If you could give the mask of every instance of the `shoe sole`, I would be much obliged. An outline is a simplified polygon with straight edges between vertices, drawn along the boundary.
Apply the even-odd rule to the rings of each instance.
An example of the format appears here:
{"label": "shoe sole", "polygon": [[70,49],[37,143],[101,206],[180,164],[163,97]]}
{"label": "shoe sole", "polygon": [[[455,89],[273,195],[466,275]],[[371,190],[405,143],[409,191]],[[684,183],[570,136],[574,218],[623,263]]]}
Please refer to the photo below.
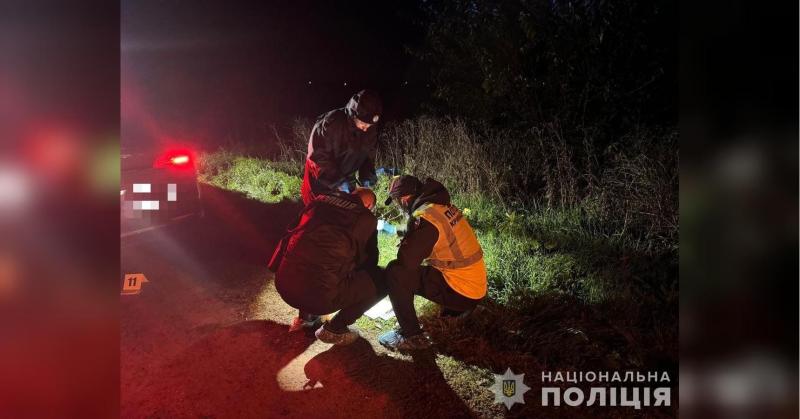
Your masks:
{"label": "shoe sole", "polygon": [[319,326],[321,327],[315,331],[314,336],[320,341],[327,344],[342,346],[350,345],[356,341],[360,338],[360,334],[355,333],[355,337],[349,340],[345,339],[341,342],[327,341],[321,337],[319,332],[323,326]]}
{"label": "shoe sole", "polygon": [[347,340],[340,342],[332,342],[323,340],[318,337],[317,336],[317,340],[324,343],[339,346],[345,346],[353,344],[359,338],[356,338],[352,340]]}
{"label": "shoe sole", "polygon": [[303,331],[307,331],[309,330],[314,331],[323,324],[322,321],[316,321],[314,322],[305,322],[298,325],[293,325],[295,324],[290,325],[289,332]]}

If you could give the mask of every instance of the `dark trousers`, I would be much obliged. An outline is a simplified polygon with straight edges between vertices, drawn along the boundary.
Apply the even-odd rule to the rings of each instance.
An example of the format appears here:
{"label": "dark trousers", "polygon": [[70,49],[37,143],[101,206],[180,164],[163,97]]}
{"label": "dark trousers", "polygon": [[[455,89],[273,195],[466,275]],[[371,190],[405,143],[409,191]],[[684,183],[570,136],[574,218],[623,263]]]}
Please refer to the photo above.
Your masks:
{"label": "dark trousers", "polygon": [[378,267],[354,271],[340,280],[338,286],[334,292],[321,294],[314,289],[315,285],[306,275],[293,274],[284,270],[279,270],[276,276],[276,288],[283,299],[290,305],[300,311],[300,315],[323,315],[340,310],[331,320],[327,327],[335,331],[343,331],[360,317],[371,307],[387,295],[384,270]]}
{"label": "dark trousers", "polygon": [[348,326],[352,324],[370,308],[387,295],[387,289],[385,279],[385,273],[382,268],[376,267],[372,269],[355,271],[353,275],[353,279],[349,281],[345,289],[341,290],[335,303],[337,306],[341,307],[340,311],[331,319],[327,327],[335,331],[343,331]]}
{"label": "dark trousers", "polygon": [[446,309],[463,312],[474,308],[480,300],[468,298],[454,291],[446,282],[441,272],[431,266],[421,266],[411,269],[406,268],[393,261],[386,269],[386,281],[391,302],[402,334],[407,337],[422,333],[413,303],[415,294],[421,296],[442,306]]}

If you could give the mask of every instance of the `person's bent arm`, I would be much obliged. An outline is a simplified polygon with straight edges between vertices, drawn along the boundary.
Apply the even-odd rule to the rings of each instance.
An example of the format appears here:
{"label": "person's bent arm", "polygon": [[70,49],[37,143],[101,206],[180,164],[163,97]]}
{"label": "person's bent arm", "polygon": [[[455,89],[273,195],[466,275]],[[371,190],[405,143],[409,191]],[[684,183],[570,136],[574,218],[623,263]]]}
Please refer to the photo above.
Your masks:
{"label": "person's bent arm", "polygon": [[376,128],[373,127],[371,132],[367,134],[367,138],[365,139],[369,145],[367,152],[367,157],[358,169],[358,179],[361,185],[367,187],[373,187],[377,182],[377,178],[374,159],[377,152],[378,142]]}
{"label": "person's bent arm", "polygon": [[365,161],[359,169],[358,174],[358,179],[361,185],[365,187],[373,187],[377,182],[377,177],[374,165],[374,158],[371,156],[365,160]]}
{"label": "person's bent arm", "polygon": [[316,176],[318,181],[331,189],[335,189],[342,180],[343,176],[340,172],[336,162],[336,157],[333,150],[333,142],[336,140],[330,137],[337,134],[336,130],[332,130],[328,123],[321,121],[315,125],[311,135],[308,159],[312,161],[316,167]]}
{"label": "person's bent arm", "polygon": [[423,219],[419,219],[419,225],[415,228],[407,233],[402,242],[398,251],[397,262],[407,269],[412,269],[418,267],[431,253],[438,239],[439,232],[435,226]]}

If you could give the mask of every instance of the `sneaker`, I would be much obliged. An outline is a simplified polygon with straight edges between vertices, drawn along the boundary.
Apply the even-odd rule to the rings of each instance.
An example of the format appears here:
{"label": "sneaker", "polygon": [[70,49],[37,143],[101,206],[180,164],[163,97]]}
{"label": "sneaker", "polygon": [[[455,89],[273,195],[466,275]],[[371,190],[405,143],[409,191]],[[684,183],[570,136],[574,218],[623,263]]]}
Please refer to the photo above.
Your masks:
{"label": "sneaker", "polygon": [[390,350],[404,351],[411,351],[428,349],[432,344],[425,334],[421,333],[413,336],[407,337],[403,336],[400,331],[391,331],[386,333],[385,333],[378,338],[379,343]]}
{"label": "sneaker", "polygon": [[294,318],[291,325],[290,324],[289,332],[293,332],[301,330],[314,330],[322,324],[322,320],[320,316],[309,316],[299,317],[299,316]]}
{"label": "sneaker", "polygon": [[316,330],[315,335],[319,340],[325,343],[337,345],[347,345],[356,341],[360,336],[357,330],[349,326],[346,331],[339,333],[329,330],[323,325]]}

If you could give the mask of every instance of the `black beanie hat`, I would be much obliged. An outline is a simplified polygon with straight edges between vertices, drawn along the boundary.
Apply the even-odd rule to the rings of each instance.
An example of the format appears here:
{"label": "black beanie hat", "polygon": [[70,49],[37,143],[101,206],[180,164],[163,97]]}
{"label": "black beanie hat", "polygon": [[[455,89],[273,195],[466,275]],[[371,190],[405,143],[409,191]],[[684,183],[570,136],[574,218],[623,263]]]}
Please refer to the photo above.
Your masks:
{"label": "black beanie hat", "polygon": [[381,100],[376,91],[366,89],[368,90],[362,90],[352,96],[346,107],[350,116],[356,117],[363,122],[370,124],[374,124],[378,123],[382,116],[383,109]]}

